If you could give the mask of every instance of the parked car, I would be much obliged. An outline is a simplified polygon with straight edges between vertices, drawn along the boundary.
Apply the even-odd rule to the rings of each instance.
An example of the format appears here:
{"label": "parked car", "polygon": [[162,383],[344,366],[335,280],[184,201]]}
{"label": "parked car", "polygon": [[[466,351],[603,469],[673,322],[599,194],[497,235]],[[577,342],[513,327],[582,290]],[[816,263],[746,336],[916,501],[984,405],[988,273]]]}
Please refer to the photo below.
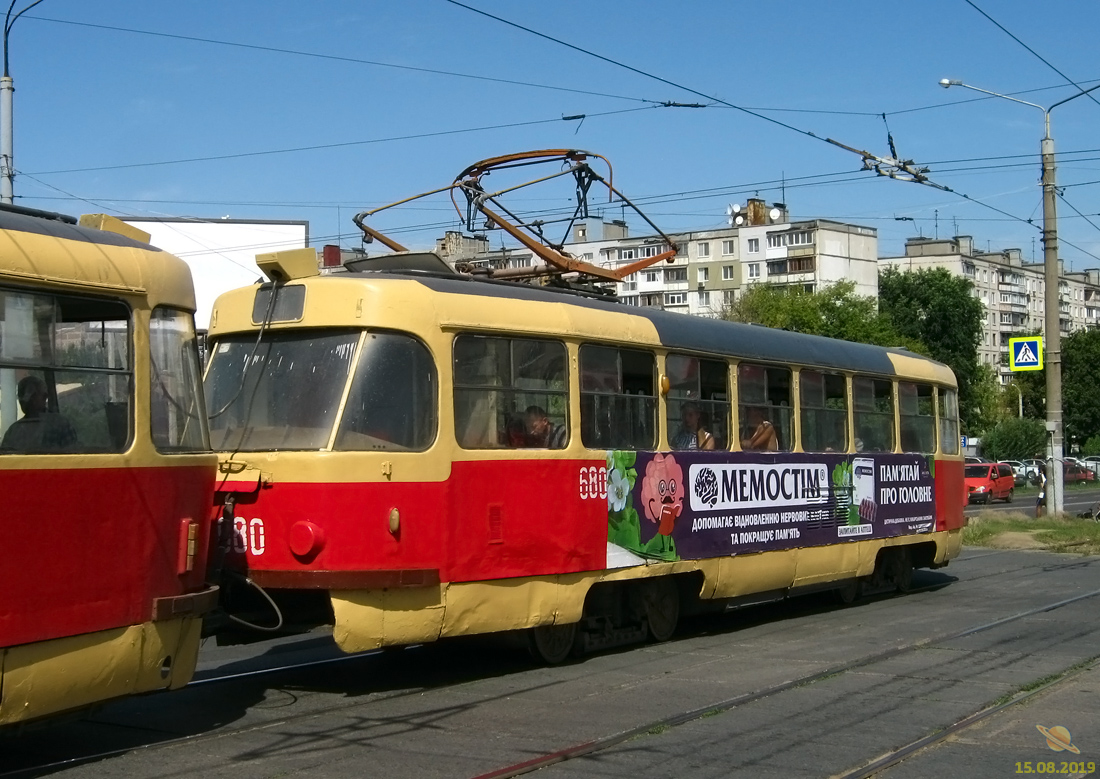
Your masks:
{"label": "parked car", "polygon": [[1022,461],[1012,460],[1004,460],[1003,463],[1010,465],[1014,473],[1015,487],[1023,486],[1028,480],[1029,475],[1027,467]]}
{"label": "parked car", "polygon": [[975,464],[990,463],[991,461],[985,458],[980,457],[976,456],[965,456],[965,464]]}
{"label": "parked car", "polygon": [[1100,456],[1093,455],[1083,458],[1081,464],[1087,467],[1095,474],[1100,470]]}
{"label": "parked car", "polygon": [[1030,459],[1022,461],[1028,470],[1028,478],[1031,483],[1038,484],[1040,472],[1044,470],[1045,466],[1045,461],[1040,459]]}
{"label": "parked car", "polygon": [[1015,475],[1010,465],[1003,463],[983,463],[979,464],[967,464],[963,473],[967,491],[968,503],[981,502],[988,504],[995,500],[1003,500],[1010,503],[1013,499],[1015,483]]}
{"label": "parked car", "polygon": [[1091,482],[1096,482],[1096,474],[1091,470],[1083,465],[1076,463],[1067,461],[1064,467],[1064,483]]}

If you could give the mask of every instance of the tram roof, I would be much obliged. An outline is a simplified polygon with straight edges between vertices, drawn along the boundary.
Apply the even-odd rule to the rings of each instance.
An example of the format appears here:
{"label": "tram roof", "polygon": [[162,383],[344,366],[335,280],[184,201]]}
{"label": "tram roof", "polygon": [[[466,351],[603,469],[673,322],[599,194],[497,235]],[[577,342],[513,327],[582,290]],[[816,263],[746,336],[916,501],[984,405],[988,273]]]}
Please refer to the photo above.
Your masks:
{"label": "tram roof", "polygon": [[195,310],[194,290],[187,265],[180,259],[151,245],[120,234],[82,226],[59,219],[52,219],[14,211],[0,210],[0,279],[37,284],[52,283],[89,289],[147,295],[151,304],[164,303]]}
{"label": "tram roof", "polygon": [[[745,359],[790,364],[798,364],[889,375],[898,373],[891,354],[947,368],[940,363],[902,348],[891,348],[705,317],[694,316],[645,307],[628,307],[612,299],[607,300],[515,283],[487,282],[461,277],[416,276],[416,280],[435,292],[566,304],[646,319],[654,326],[662,345],[674,349],[735,355]],[[410,279],[409,275],[377,273],[370,276]]]}

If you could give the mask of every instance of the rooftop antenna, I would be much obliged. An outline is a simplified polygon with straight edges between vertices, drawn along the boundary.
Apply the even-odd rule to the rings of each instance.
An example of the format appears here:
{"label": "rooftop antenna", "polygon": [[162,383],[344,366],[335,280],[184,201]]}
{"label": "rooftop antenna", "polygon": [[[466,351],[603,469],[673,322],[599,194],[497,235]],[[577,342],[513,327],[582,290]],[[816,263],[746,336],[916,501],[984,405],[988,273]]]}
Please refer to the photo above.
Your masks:
{"label": "rooftop antenna", "polygon": [[781,171],[781,202],[785,204],[787,202],[785,194],[785,171]]}
{"label": "rooftop antenna", "polygon": [[957,219],[954,215],[952,218],[954,233],[954,235],[957,237],[959,233],[957,223]]}
{"label": "rooftop antenna", "polygon": [[935,239],[938,240],[938,209],[934,209],[935,229]]}

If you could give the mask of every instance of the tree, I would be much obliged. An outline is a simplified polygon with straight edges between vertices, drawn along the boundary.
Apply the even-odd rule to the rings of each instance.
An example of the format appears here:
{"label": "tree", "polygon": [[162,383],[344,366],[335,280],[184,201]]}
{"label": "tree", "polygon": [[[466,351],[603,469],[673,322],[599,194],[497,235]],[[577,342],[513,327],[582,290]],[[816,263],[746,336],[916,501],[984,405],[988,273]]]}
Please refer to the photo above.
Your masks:
{"label": "tree", "polygon": [[724,312],[723,317],[732,321],[761,324],[770,327],[852,341],[888,346],[903,346],[919,353],[926,353],[925,346],[914,339],[908,339],[898,333],[888,318],[881,316],[875,298],[856,295],[854,281],[844,280],[819,291],[809,292],[800,287],[783,287],[767,284],[752,285]]}
{"label": "tree", "polygon": [[[1085,446],[1089,439],[1100,436],[1100,340],[1100,330],[1080,330],[1062,339],[1063,424],[1067,446]],[[1040,419],[1046,419],[1046,368],[1040,371],[1019,372],[1015,374],[1015,382],[1022,392],[1025,416]],[[1015,390],[1009,390],[1010,394],[1015,398]]]}
{"label": "tree", "polygon": [[982,451],[985,456],[995,460],[1020,460],[1044,456],[1046,441],[1045,425],[1042,421],[1035,419],[1021,419],[1017,418],[1004,420],[986,432],[982,439]]}
{"label": "tree", "polygon": [[879,309],[892,323],[895,330],[903,336],[926,345],[929,356],[949,366],[955,374],[959,387],[959,401],[963,432],[980,432],[984,412],[979,404],[978,391],[982,378],[978,356],[985,314],[983,304],[972,295],[973,285],[969,279],[951,274],[946,268],[922,269],[904,273],[889,267],[879,276]]}
{"label": "tree", "polygon": [[1015,401],[1015,390],[1009,390],[1007,394],[1001,386],[995,371],[989,365],[979,364],[976,376],[971,386],[971,404],[973,412],[968,430],[970,434],[980,436],[1007,418],[1016,414],[1006,413],[1005,395],[1011,393]]}
{"label": "tree", "polygon": [[1088,439],[1100,433],[1100,330],[1079,330],[1062,340],[1063,417],[1066,441],[1082,444]]}

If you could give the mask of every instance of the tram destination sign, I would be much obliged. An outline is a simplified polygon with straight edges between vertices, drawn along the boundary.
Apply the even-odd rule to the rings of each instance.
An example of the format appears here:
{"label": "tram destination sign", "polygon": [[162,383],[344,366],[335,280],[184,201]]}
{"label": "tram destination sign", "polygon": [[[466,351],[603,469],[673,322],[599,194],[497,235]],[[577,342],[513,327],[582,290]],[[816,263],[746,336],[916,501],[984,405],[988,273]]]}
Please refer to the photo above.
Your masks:
{"label": "tram destination sign", "polygon": [[611,452],[608,459],[609,541],[644,556],[667,560],[704,558],[930,532],[936,527],[932,458],[914,454],[802,454],[693,452],[643,453]]}

